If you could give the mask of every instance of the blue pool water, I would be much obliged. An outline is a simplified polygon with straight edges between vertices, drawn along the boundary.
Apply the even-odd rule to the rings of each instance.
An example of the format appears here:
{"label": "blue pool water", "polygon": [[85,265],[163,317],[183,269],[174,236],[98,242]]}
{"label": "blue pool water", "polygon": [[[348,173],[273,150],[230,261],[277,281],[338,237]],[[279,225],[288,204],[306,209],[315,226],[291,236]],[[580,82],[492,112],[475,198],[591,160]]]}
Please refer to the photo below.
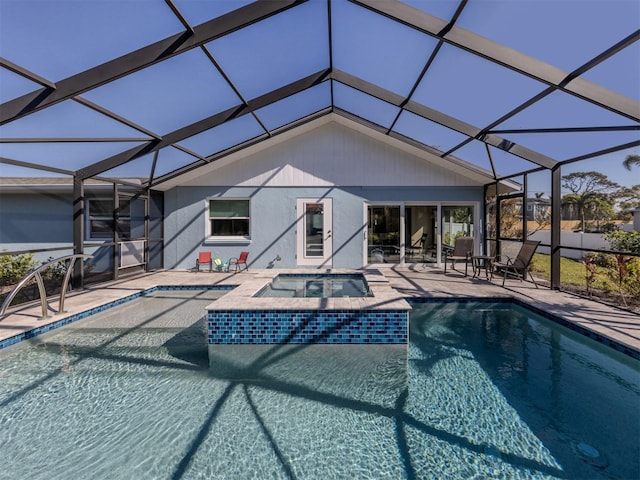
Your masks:
{"label": "blue pool water", "polygon": [[416,304],[411,314],[409,346],[341,345],[261,345],[248,375],[229,379],[208,368],[204,308],[222,292],[161,291],[0,352],[0,478],[59,479],[264,479],[442,479],[497,478],[516,479],[634,479],[640,477],[640,362],[511,305],[479,303]]}
{"label": "blue pool water", "polygon": [[271,283],[257,293],[256,297],[286,297],[290,298],[297,297],[324,298],[349,297],[370,297],[372,294],[363,274],[278,274]]}

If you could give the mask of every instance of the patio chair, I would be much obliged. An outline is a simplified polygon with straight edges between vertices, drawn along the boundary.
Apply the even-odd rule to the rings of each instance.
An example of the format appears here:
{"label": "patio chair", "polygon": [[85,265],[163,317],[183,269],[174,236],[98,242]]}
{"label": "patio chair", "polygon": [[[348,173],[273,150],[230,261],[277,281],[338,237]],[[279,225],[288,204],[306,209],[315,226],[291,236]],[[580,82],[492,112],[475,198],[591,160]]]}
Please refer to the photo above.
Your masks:
{"label": "patio chair", "polygon": [[454,246],[452,250],[448,249],[444,252],[445,260],[444,258],[445,266],[444,272],[446,273],[447,269],[447,262],[451,262],[451,268],[455,270],[455,263],[465,261],[465,276],[468,276],[468,265],[473,254],[473,237],[461,237],[456,237]]}
{"label": "patio chair", "polygon": [[413,246],[407,247],[406,251],[407,256],[413,258],[420,258],[424,261],[427,254],[427,244],[428,234],[426,233],[421,236],[421,238]]}
{"label": "patio chair", "polygon": [[204,252],[199,252],[198,258],[196,260],[196,273],[200,271],[200,265],[207,265],[208,263],[210,273],[212,270],[212,265],[213,265],[211,252],[203,251]]}
{"label": "patio chair", "polygon": [[225,262],[222,261],[219,257],[215,257],[213,260],[213,264],[216,271],[224,272],[228,272],[229,270],[229,261]]}
{"label": "patio chair", "polygon": [[504,287],[507,275],[513,275],[517,277],[521,280],[525,279],[528,271],[530,277],[536,288],[539,288],[533,276],[529,270],[530,264],[533,258],[535,252],[540,242],[531,240],[526,240],[522,245],[515,259],[511,259],[508,256],[506,261],[497,261],[492,263],[497,272],[503,271],[503,281],[502,286]]}
{"label": "patio chair", "polygon": [[234,257],[229,259],[228,266],[229,264],[228,270],[233,266],[236,272],[242,270],[242,265],[244,265],[244,269],[248,271],[247,259],[249,254],[250,253],[246,251],[242,251],[238,257]]}

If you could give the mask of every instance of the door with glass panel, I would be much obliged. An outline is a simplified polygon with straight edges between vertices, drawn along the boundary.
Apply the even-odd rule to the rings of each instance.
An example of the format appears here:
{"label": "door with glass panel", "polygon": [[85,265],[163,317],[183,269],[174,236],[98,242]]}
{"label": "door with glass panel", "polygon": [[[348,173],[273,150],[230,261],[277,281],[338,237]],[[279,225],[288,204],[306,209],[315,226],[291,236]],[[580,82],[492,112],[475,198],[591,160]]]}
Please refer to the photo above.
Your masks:
{"label": "door with glass panel", "polygon": [[297,199],[297,264],[301,266],[315,266],[332,267],[333,242],[332,221],[332,199],[327,198],[319,199],[302,199]]}

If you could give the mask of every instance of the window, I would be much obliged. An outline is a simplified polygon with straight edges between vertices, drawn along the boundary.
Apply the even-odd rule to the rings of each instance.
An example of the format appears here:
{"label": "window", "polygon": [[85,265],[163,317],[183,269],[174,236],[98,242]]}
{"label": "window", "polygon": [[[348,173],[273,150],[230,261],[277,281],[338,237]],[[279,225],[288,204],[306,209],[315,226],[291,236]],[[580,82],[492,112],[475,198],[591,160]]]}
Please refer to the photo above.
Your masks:
{"label": "window", "polygon": [[116,223],[118,234],[119,240],[127,240],[131,239],[131,207],[132,199],[120,197],[119,202],[119,206],[116,217]]}
{"label": "window", "polygon": [[[114,206],[113,199],[99,199],[93,198],[88,200],[88,205],[87,226],[86,231],[88,240],[113,240],[114,214]],[[120,239],[126,239],[130,237],[130,205],[128,201],[122,202],[122,200],[117,217],[118,232]]]}
{"label": "window", "polygon": [[250,235],[250,207],[248,199],[209,199],[208,217],[209,223],[209,237],[217,238],[232,237],[240,237],[248,239]]}
{"label": "window", "polygon": [[113,238],[113,211],[114,207],[112,199],[88,199],[88,205],[87,228],[86,230],[88,239],[97,240],[105,240]]}

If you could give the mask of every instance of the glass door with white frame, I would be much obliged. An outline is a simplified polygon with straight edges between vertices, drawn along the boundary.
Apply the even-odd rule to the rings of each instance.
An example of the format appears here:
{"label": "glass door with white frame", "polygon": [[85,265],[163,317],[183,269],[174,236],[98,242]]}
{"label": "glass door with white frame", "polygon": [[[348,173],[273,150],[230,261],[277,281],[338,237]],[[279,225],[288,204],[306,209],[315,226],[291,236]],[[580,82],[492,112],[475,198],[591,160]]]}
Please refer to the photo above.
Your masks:
{"label": "glass door with white frame", "polygon": [[331,267],[333,250],[332,237],[332,199],[328,198],[321,199],[297,199],[297,264],[301,266]]}

